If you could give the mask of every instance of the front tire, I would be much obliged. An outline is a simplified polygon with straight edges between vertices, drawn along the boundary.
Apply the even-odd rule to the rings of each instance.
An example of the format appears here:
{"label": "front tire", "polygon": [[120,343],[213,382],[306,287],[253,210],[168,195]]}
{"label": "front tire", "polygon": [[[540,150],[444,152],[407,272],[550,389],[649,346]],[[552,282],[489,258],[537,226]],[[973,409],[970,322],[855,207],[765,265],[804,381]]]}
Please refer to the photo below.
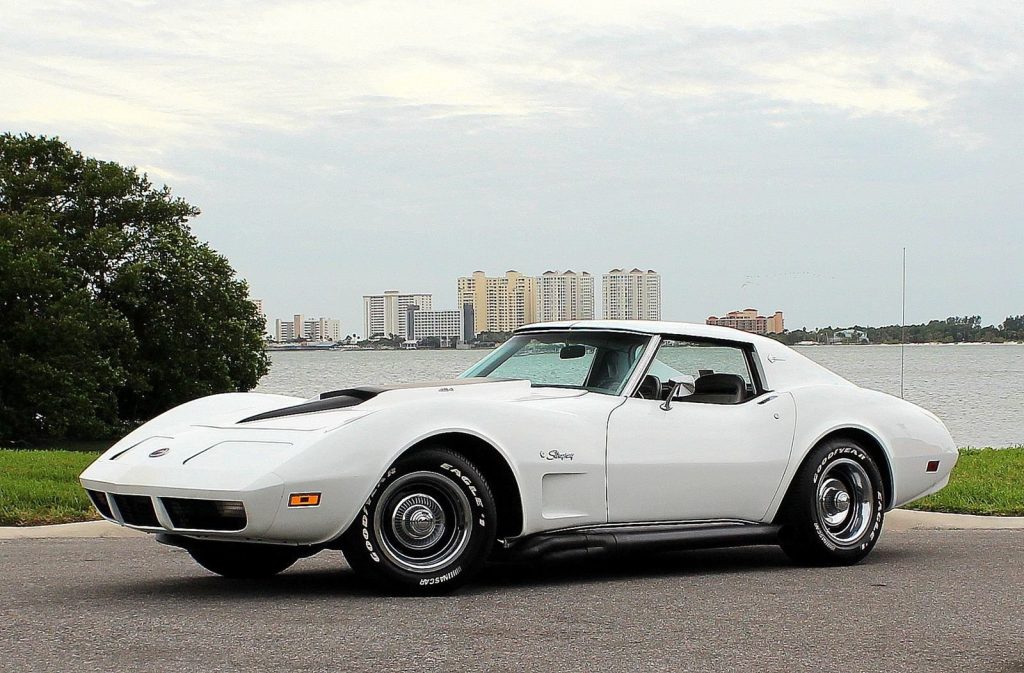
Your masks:
{"label": "front tire", "polygon": [[389,590],[401,593],[432,594],[448,592],[463,584],[479,571],[492,549],[496,535],[496,508],[493,495],[482,472],[464,455],[437,445],[402,458],[389,468],[369,497],[356,520],[342,538],[342,549],[349,564],[355,571]]}
{"label": "front tire", "polygon": [[222,542],[202,542],[188,547],[187,551],[197,563],[207,570],[227,578],[238,579],[256,579],[270,577],[287,569],[298,560],[300,554],[291,548],[257,544]]}
{"label": "front tire", "polygon": [[799,563],[809,565],[852,565],[866,557],[878,540],[884,518],[885,496],[878,466],[862,445],[852,439],[836,438],[824,442],[811,452],[795,477],[781,513],[781,546],[789,557]]}

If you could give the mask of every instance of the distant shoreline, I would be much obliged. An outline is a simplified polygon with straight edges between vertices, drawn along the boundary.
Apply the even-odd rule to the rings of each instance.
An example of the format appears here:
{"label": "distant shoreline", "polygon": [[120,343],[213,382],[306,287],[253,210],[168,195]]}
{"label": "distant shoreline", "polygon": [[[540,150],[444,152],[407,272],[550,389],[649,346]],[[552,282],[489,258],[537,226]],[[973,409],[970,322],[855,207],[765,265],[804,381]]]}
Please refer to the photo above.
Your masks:
{"label": "distant shoreline", "polygon": [[[392,348],[354,347],[349,346],[341,347],[270,347],[263,349],[268,353],[278,353],[287,352],[291,353],[334,352],[388,352],[443,351],[485,351],[490,350],[494,347],[450,348],[433,348],[425,347],[413,349]],[[1024,342],[1016,341],[993,342],[983,341],[963,341],[961,342],[918,342],[901,344],[894,343],[802,343],[789,345],[793,348],[832,347],[851,347],[890,346],[894,347],[905,346],[909,347],[938,346],[1023,346]]]}
{"label": "distant shoreline", "polygon": [[822,343],[803,343],[790,345],[790,347],[847,347],[882,346],[911,346],[915,347],[924,346],[981,346],[985,345],[1000,346],[1019,346],[1024,345],[1024,342],[1018,341],[1005,341],[1001,342],[979,341],[963,341],[961,342],[908,342],[904,344],[896,343],[836,343],[832,344]]}

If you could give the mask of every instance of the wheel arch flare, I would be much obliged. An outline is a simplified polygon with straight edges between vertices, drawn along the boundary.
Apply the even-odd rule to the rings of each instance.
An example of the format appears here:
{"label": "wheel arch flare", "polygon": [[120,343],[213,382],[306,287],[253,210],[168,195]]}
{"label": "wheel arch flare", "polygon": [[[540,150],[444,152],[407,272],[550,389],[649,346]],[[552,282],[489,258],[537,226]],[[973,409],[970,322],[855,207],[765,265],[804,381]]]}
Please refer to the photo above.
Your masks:
{"label": "wheel arch flare", "polygon": [[523,505],[519,482],[507,458],[493,443],[477,434],[464,430],[446,430],[418,439],[401,453],[396,460],[434,445],[442,445],[463,454],[475,464],[483,473],[495,497],[498,516],[498,537],[512,537],[522,534],[524,520]]}
{"label": "wheel arch flare", "polygon": [[773,518],[777,520],[780,513],[784,512],[787,501],[794,487],[794,477],[804,465],[817,447],[830,440],[841,438],[847,438],[858,442],[877,464],[883,484],[886,511],[893,506],[895,496],[894,491],[895,478],[890,454],[880,437],[873,431],[863,426],[850,423],[834,427],[820,434],[809,446],[792,468],[785,493],[779,503]]}

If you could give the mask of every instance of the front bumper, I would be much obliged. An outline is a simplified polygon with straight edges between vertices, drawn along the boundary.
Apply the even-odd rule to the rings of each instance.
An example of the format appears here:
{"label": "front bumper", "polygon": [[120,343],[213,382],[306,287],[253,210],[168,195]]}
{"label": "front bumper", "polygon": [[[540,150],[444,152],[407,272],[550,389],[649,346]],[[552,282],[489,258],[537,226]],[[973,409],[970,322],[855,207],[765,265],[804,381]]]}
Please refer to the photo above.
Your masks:
{"label": "front bumper", "polygon": [[[195,537],[263,542],[271,541],[270,532],[284,498],[284,485],[279,479],[265,486],[244,491],[230,490],[192,489],[129,485],[82,478],[81,482],[98,512],[106,519],[123,526],[153,533],[173,533]],[[303,539],[273,541],[300,544]]]}
{"label": "front bumper", "polygon": [[[80,480],[102,518],[126,527],[150,533],[167,533],[201,539],[296,545],[322,544],[337,538],[355,518],[362,504],[364,481],[355,477],[313,478],[287,483],[273,471],[256,476],[235,471],[190,469],[182,467],[152,471],[137,465],[120,465],[102,459],[85,471]],[[288,499],[292,493],[322,493],[319,505],[314,507],[288,507]]]}

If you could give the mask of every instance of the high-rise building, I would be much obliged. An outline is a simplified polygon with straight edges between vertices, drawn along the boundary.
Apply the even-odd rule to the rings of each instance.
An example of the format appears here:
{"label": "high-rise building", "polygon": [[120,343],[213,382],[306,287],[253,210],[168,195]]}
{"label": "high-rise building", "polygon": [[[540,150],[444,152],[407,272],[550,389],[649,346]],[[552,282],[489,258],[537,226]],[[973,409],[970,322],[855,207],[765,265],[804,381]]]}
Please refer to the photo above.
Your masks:
{"label": "high-rise building", "polygon": [[402,293],[396,290],[389,290],[382,294],[374,295],[364,295],[364,330],[366,338],[394,335],[403,339],[407,338],[407,321],[406,308],[411,305],[418,305],[421,310],[427,311],[432,310],[432,294],[416,294]]}
{"label": "high-rise building", "polygon": [[594,318],[594,280],[592,275],[586,272],[577,273],[570,270],[564,272],[548,271],[537,278],[537,322],[543,322],[565,320],[586,320]]}
{"label": "high-rise building", "polygon": [[511,331],[525,324],[536,322],[536,278],[530,277],[513,270],[500,277],[489,277],[482,271],[475,271],[471,276],[458,278],[458,305],[472,304],[474,317],[474,335],[485,331],[506,332]]}
{"label": "high-rise building", "polygon": [[295,341],[301,339],[312,341],[339,341],[341,337],[340,320],[329,318],[313,318],[307,319],[301,314],[295,314],[291,320],[276,319],[275,324],[275,330],[274,337],[277,342]]}
{"label": "high-rise building", "polygon": [[602,276],[602,315],[606,319],[661,320],[661,275],[652,270],[645,271],[635,268],[630,271],[615,268]]}
{"label": "high-rise building", "polygon": [[304,336],[304,316],[301,314],[295,314],[292,320],[285,320],[277,319],[275,322],[275,340],[278,342],[293,341]]}
{"label": "high-rise building", "polygon": [[758,334],[784,333],[784,320],[782,311],[776,311],[773,316],[769,317],[759,315],[756,309],[748,308],[740,311],[732,311],[721,317],[711,316],[706,320],[706,324],[724,326]]}
{"label": "high-rise building", "polygon": [[314,318],[303,321],[303,335],[307,340],[316,342],[333,341],[339,341],[341,337],[340,320],[328,318]]}
{"label": "high-rise building", "polygon": [[462,320],[463,328],[462,339],[464,343],[470,343],[474,341],[475,337],[475,311],[472,303],[464,303],[462,306]]}
{"label": "high-rise building", "polygon": [[250,299],[256,308],[257,314],[263,322],[263,326],[264,336],[267,338],[271,338],[268,332],[269,326],[264,308],[264,303],[262,299]]}
{"label": "high-rise building", "polygon": [[458,310],[427,311],[415,310],[410,307],[409,313],[411,317],[412,328],[407,338],[417,341],[431,337],[437,337],[442,347],[454,345],[463,334],[463,312]]}

